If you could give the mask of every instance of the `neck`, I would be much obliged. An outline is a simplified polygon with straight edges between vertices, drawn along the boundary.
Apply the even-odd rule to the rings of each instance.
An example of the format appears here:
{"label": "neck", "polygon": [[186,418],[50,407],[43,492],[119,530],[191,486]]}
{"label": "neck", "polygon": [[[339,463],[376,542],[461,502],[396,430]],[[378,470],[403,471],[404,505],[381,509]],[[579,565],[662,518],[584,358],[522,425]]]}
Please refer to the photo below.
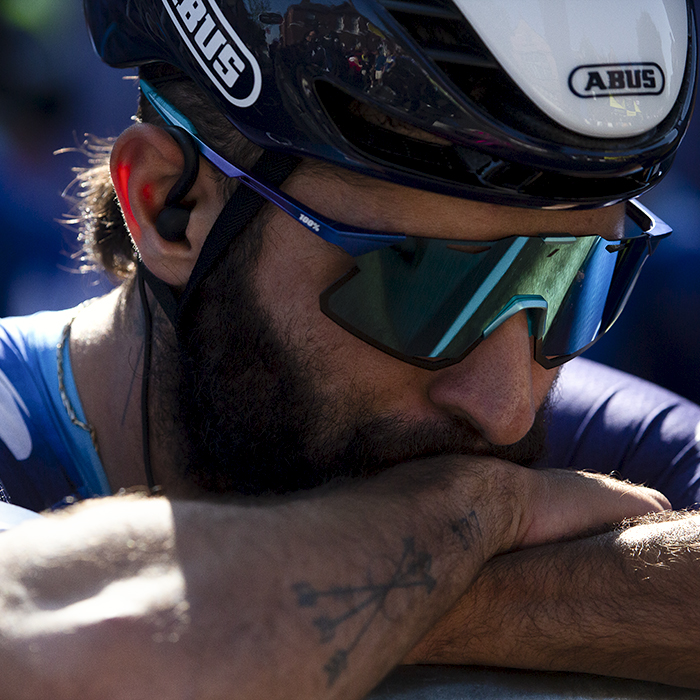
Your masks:
{"label": "neck", "polygon": [[[143,355],[145,336],[142,311],[138,291],[129,283],[81,309],[73,322],[70,339],[71,363],[80,398],[87,420],[95,430],[101,459],[112,491],[146,485],[146,476],[143,456],[141,402]],[[168,488],[172,470],[166,467],[165,450],[159,449],[152,436],[151,445],[155,481]],[[157,405],[158,397],[151,384],[151,407]]]}

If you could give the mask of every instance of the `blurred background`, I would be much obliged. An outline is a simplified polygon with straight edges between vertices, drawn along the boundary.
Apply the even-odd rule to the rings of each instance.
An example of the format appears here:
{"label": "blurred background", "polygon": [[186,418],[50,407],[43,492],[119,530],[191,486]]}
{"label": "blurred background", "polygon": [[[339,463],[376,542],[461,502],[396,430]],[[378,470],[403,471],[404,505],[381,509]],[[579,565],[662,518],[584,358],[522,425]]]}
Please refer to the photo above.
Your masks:
{"label": "blurred background", "polygon": [[[0,316],[31,313],[38,310],[65,308],[110,289],[108,283],[95,273],[79,274],[77,270],[75,234],[59,222],[70,212],[70,203],[60,197],[72,178],[71,168],[87,165],[84,157],[74,151],[53,156],[55,150],[78,147],[87,133],[112,137],[128,126],[136,105],[136,89],[128,76],[134,73],[106,68],[94,55],[84,26],[80,0],[0,0],[0,236],[3,254],[0,258]],[[586,355],[647,378],[700,403],[700,367],[695,357],[700,351],[700,131],[700,115],[696,115],[669,177],[642,201],[674,228],[674,235],[661,245],[645,269],[631,301],[613,330]]]}
{"label": "blurred background", "polygon": [[80,0],[0,0],[0,232],[3,254],[0,258],[0,315],[26,314],[41,309],[66,308],[110,287],[95,274],[83,275],[77,273],[78,262],[70,257],[78,250],[74,233],[59,222],[70,210],[70,204],[60,196],[73,177],[72,168],[86,165],[86,159],[78,153],[54,154],[59,149],[78,147],[87,132],[103,136],[116,135],[128,126],[136,107],[136,90],[132,82],[124,79],[125,73],[105,67],[94,55],[85,27]]}

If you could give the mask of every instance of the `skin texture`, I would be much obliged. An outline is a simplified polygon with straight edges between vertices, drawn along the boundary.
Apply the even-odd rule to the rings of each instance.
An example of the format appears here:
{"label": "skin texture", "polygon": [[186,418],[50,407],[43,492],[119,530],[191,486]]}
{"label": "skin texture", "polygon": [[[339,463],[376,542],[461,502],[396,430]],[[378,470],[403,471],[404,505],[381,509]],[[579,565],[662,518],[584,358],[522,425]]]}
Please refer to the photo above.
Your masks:
{"label": "skin texture", "polygon": [[[362,479],[289,498],[213,501],[176,498],[188,492],[177,472],[178,452],[166,430],[153,440],[156,474],[170,496],[166,499],[108,499],[6,534],[0,557],[0,664],[5,671],[6,698],[166,698],[361,698],[423,638],[410,659],[450,658],[451,663],[474,661],[463,639],[476,634],[492,652],[479,662],[531,665],[543,648],[552,659],[567,641],[574,613],[584,619],[602,592],[586,583],[607,562],[619,578],[614,604],[621,620],[631,619],[641,600],[660,618],[669,595],[646,598],[636,566],[650,552],[658,532],[644,530],[642,543],[630,528],[618,547],[585,535],[625,519],[669,507],[662,494],[597,475],[530,470],[491,457],[445,456],[398,465],[371,479]],[[341,407],[358,391],[374,415],[400,416],[409,422],[463,419],[485,440],[497,445],[519,441],[527,432],[556,374],[534,363],[526,325],[520,315],[508,320],[460,364],[432,373],[400,362],[355,339],[324,317],[318,308],[318,293],[346,270],[350,260],[284,215],[272,211],[254,283],[262,305],[288,343],[309,359],[309,378]],[[286,185],[291,194],[325,214],[355,225],[469,239],[547,232],[619,234],[620,209],[585,212],[533,212],[482,205],[351,178],[321,177],[312,170],[298,172]],[[119,290],[79,314],[70,341],[74,373],[86,415],[96,429],[111,487],[128,487],[142,482],[137,379],[143,343],[137,301]],[[136,125],[119,138],[113,153],[114,180],[125,216],[146,265],[169,284],[183,286],[222,203],[206,163],[188,199],[193,208],[185,242],[166,242],[155,233],[154,220],[182,167],[182,157],[170,136],[152,126]],[[606,673],[606,650],[613,644],[624,651],[632,636],[628,627],[596,620],[576,663]],[[567,591],[566,606],[538,618],[523,592],[556,587]],[[532,644],[512,647],[505,660],[496,641],[517,631]],[[568,576],[567,553],[581,536],[580,576]],[[489,592],[484,609],[470,597],[472,590]],[[656,640],[645,634],[640,643],[653,658]],[[488,614],[507,605],[515,610],[505,619]],[[663,680],[663,668],[647,664],[646,674]],[[639,663],[613,671],[639,677]],[[537,564],[530,568],[519,565],[529,552]],[[690,669],[687,682],[700,685],[700,674]],[[694,541],[695,522],[688,518],[689,541]],[[553,627],[537,637],[544,619]],[[593,599],[577,608],[585,590]]]}
{"label": "skin texture", "polygon": [[371,480],[321,496],[287,501],[277,499],[260,506],[185,501],[112,499],[6,533],[0,559],[0,662],[5,670],[3,693],[8,698],[196,698],[362,698],[470,585],[485,562],[500,551],[558,540],[628,514],[660,509],[665,503],[659,494],[601,477],[527,470],[495,460],[460,457],[403,465]]}
{"label": "skin texture", "polygon": [[571,670],[656,681],[699,688],[697,652],[689,630],[695,630],[700,622],[690,600],[697,592],[698,515],[689,514],[665,514],[664,519],[646,518],[631,522],[619,530],[589,538],[498,556],[489,561],[470,590],[430,631],[405,659],[406,663],[484,664],[548,670]]}

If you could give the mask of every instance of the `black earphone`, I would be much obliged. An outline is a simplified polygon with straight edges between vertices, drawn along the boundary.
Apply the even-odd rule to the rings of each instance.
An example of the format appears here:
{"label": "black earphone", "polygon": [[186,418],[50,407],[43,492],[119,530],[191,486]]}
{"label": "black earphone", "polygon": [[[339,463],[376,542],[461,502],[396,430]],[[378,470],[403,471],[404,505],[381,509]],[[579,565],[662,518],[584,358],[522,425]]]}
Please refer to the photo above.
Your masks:
{"label": "black earphone", "polygon": [[184,167],[180,177],[168,194],[165,201],[165,207],[157,216],[155,225],[158,233],[163,239],[172,242],[184,241],[191,211],[180,203],[190,190],[197,178],[199,170],[199,152],[196,143],[191,135],[181,128],[169,126],[163,128],[176,140],[184,156]]}

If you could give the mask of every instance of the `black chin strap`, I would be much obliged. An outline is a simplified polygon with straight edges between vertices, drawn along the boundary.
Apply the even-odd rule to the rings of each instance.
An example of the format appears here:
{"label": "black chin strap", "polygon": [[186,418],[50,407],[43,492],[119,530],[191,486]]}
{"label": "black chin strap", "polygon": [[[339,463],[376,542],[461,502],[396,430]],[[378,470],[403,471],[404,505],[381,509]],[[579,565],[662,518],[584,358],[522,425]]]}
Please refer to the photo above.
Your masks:
{"label": "black chin strap", "polygon": [[[250,222],[267,202],[265,198],[241,183],[226,204],[213,226],[204,244],[184,291],[178,296],[175,290],[157,277],[139,260],[138,269],[174,327],[179,343],[183,342],[185,332],[183,320],[190,302],[197,289],[226,251],[234,239]],[[261,179],[276,186],[280,185],[285,181],[300,162],[299,158],[265,151],[256,164],[252,172]]]}
{"label": "black chin strap", "polygon": [[[144,359],[141,402],[143,454],[147,484],[153,494],[161,490],[155,483],[152,468],[150,450],[150,425],[148,409],[149,383],[152,343],[152,318],[145,291],[144,282],[148,285],[174,327],[178,342],[182,348],[187,326],[184,321],[189,303],[199,286],[224,254],[234,239],[256,216],[267,200],[240,182],[238,187],[223,209],[206,239],[186,287],[179,297],[173,288],[157,277],[139,259],[137,272],[139,288],[145,321]],[[265,151],[253,169],[253,173],[268,183],[279,186],[286,180],[302,159],[296,157],[277,154]]]}
{"label": "black chin strap", "polygon": [[151,365],[152,343],[152,316],[145,289],[145,280],[142,271],[146,269],[144,265],[138,269],[138,285],[144,318],[144,348],[142,378],[141,395],[142,441],[143,458],[147,484],[151,493],[155,494],[162,489],[156,484],[154,479],[150,454],[150,423],[148,410],[149,396],[149,378]]}

